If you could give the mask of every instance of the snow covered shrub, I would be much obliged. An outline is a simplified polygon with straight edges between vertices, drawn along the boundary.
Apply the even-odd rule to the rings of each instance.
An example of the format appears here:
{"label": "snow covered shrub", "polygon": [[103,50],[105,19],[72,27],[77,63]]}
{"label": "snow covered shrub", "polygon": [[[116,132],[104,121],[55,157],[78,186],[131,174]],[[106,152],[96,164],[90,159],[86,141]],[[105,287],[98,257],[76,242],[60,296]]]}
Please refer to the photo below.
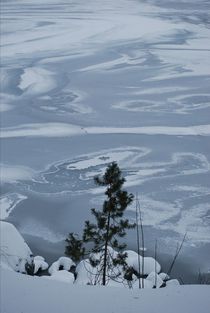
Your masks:
{"label": "snow covered shrub", "polygon": [[140,274],[139,271],[139,260],[141,266],[143,259],[141,255],[138,255],[138,253],[134,251],[130,250],[127,250],[123,252],[125,252],[127,256],[125,261],[128,266],[129,267],[133,268],[133,269],[137,275],[143,276],[147,276],[148,275],[156,269],[157,273],[159,273],[161,269],[161,267],[160,265],[154,258],[150,257],[144,257],[144,272],[142,272],[142,268],[140,265]]}
{"label": "snow covered shrub", "polygon": [[53,274],[54,273],[58,271],[64,270],[69,271],[73,271],[75,266],[75,264],[72,260],[71,258],[65,257],[60,257],[59,259],[52,264],[48,270],[48,271],[52,276]]}
{"label": "snow covered shrub", "polygon": [[39,275],[41,271],[47,270],[49,266],[47,262],[45,262],[45,259],[41,256],[35,256],[33,261],[34,265],[34,274],[38,275],[38,273]]}

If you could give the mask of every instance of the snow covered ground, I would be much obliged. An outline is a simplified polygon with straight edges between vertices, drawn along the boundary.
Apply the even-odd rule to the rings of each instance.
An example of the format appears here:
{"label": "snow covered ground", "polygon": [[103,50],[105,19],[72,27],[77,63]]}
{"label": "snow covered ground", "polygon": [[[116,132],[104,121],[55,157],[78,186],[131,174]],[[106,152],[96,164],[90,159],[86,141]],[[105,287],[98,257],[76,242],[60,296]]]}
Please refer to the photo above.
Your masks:
{"label": "snow covered ground", "polygon": [[[1,312],[8,313],[35,313],[40,312],[44,313],[71,312],[116,312],[129,313],[141,311],[142,313],[163,311],[166,312],[196,312],[207,313],[209,308],[210,302],[209,295],[210,287],[198,285],[184,286],[177,285],[173,280],[166,282],[166,287],[161,289],[152,289],[155,280],[158,287],[162,284],[161,274],[155,278],[155,273],[151,272],[145,280],[145,289],[138,290],[137,280],[132,289],[125,288],[123,284],[115,283],[105,287],[95,286],[87,286],[87,274],[91,274],[81,262],[77,269],[78,276],[75,284],[73,273],[69,272],[70,267],[74,265],[70,259],[62,256],[58,261],[54,262],[49,269],[51,276],[30,276],[16,271],[24,272],[26,261],[29,261],[31,255],[31,251],[17,230],[12,224],[5,222],[1,222],[0,253],[1,251],[0,266],[1,282],[0,296],[1,300],[0,305]],[[35,265],[33,273],[37,273],[38,269],[46,270],[49,266],[40,255],[34,258]],[[128,255],[129,265],[135,266],[137,260],[135,252],[127,251]],[[145,258],[145,270],[153,268],[154,259]],[[22,264],[22,267],[17,268],[16,263]],[[160,266],[158,265],[156,270],[160,271]],[[64,266],[62,270],[58,270],[60,266]]]}
{"label": "snow covered ground", "polygon": [[209,313],[210,300],[209,296],[210,290],[210,286],[175,286],[161,289],[145,290],[132,290],[110,287],[84,286],[75,286],[67,282],[61,282],[38,277],[31,277],[5,270],[0,274],[2,274],[1,282],[4,287],[1,292],[2,301],[1,306],[2,312],[7,313],[29,313],[35,313],[39,312],[46,313],[59,313],[75,312],[79,313],[90,312],[98,312],[105,313],[109,312],[118,313],[135,313],[140,311],[143,313],[153,313],[162,312],[175,313],[179,312],[188,313]]}
{"label": "snow covered ground", "polygon": [[[147,0],[91,1],[35,0],[2,0],[1,5],[1,98],[0,103],[1,117],[1,219],[7,219],[15,224],[37,252],[46,251],[46,258],[52,250],[55,258],[63,254],[63,240],[69,231],[80,232],[85,219],[90,218],[89,211],[92,206],[100,206],[103,199],[102,190],[95,187],[92,180],[94,175],[102,173],[108,162],[116,160],[122,168],[127,180],[127,188],[134,193],[139,192],[148,249],[154,252],[154,238],[158,238],[160,249],[163,253],[174,254],[177,243],[187,231],[187,238],[183,251],[184,263],[193,264],[192,272],[209,271],[210,239],[210,158],[209,139],[210,93],[209,89],[210,73],[210,58],[209,1],[197,0]],[[128,240],[129,248],[134,248],[135,234],[129,234]],[[128,213],[130,219],[134,219],[134,208],[130,207]]]}

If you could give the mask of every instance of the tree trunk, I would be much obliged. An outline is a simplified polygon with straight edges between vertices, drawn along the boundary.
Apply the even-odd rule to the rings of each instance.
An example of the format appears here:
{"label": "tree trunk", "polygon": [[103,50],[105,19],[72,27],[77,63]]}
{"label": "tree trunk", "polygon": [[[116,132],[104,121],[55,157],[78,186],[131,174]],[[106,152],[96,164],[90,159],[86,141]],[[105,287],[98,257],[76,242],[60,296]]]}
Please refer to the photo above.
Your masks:
{"label": "tree trunk", "polygon": [[107,223],[106,240],[105,243],[104,260],[103,269],[102,286],[103,284],[105,287],[106,283],[106,279],[107,263],[107,255],[109,234],[110,222],[110,213],[109,211]]}

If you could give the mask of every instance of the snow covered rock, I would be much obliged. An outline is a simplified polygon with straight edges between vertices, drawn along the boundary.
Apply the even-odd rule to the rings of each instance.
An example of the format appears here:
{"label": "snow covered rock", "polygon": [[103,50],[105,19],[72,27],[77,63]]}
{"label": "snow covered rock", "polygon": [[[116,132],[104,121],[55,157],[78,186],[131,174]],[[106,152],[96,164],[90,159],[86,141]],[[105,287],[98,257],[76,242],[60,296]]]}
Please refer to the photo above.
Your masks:
{"label": "snow covered rock", "polygon": [[60,257],[58,260],[51,265],[48,271],[52,276],[54,273],[55,272],[62,270],[70,271],[71,267],[76,265],[75,264],[71,259],[72,258],[64,257]]}
{"label": "snow covered rock", "polygon": [[23,238],[15,227],[15,226],[10,223],[2,221],[0,221],[0,225],[1,233],[0,241],[1,265],[5,267],[5,265],[14,270],[18,272],[26,273],[26,269],[25,268],[26,264],[31,264],[33,260],[33,256],[31,251],[29,247],[26,243]]}
{"label": "snow covered rock", "polygon": [[46,270],[49,266],[47,262],[45,262],[45,259],[41,256],[35,256],[33,260],[34,264],[34,274],[38,273],[38,271],[42,270]]}
{"label": "snow covered rock", "polygon": [[[139,259],[140,261],[140,274],[147,275],[148,275],[156,269],[156,272],[159,273],[161,269],[161,267],[160,265],[154,258],[150,257],[144,257],[137,255],[139,254],[134,251],[130,250],[123,251],[127,253],[127,255],[126,262],[128,266],[133,268],[135,271],[139,273]],[[144,268],[142,267],[143,263],[142,262],[144,259]]]}

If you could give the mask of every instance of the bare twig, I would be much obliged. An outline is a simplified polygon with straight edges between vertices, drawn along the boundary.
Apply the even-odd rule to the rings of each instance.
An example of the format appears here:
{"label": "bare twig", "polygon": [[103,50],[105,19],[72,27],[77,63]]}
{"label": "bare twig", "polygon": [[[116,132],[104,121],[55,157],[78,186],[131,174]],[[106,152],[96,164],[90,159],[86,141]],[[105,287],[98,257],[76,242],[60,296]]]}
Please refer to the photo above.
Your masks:
{"label": "bare twig", "polygon": [[185,234],[180,245],[176,247],[178,248],[177,249],[173,259],[170,266],[169,267],[169,268],[167,272],[168,275],[170,275],[175,264],[177,258],[182,248],[187,235],[187,233],[185,233]]}
{"label": "bare twig", "polygon": [[157,288],[157,260],[156,262],[157,258],[157,239],[155,242],[155,283],[154,288]]}
{"label": "bare twig", "polygon": [[137,200],[138,210],[140,222],[141,235],[142,243],[142,263],[141,261],[142,269],[141,273],[142,275],[142,288],[144,288],[144,251],[145,247],[144,240],[144,232],[142,220],[142,215],[140,203],[138,199]]}
{"label": "bare twig", "polygon": [[139,289],[141,289],[141,274],[140,259],[140,246],[139,233],[138,212],[138,194],[136,194],[136,222],[137,238],[137,245],[138,261],[138,268],[139,276],[138,281],[139,279]]}

